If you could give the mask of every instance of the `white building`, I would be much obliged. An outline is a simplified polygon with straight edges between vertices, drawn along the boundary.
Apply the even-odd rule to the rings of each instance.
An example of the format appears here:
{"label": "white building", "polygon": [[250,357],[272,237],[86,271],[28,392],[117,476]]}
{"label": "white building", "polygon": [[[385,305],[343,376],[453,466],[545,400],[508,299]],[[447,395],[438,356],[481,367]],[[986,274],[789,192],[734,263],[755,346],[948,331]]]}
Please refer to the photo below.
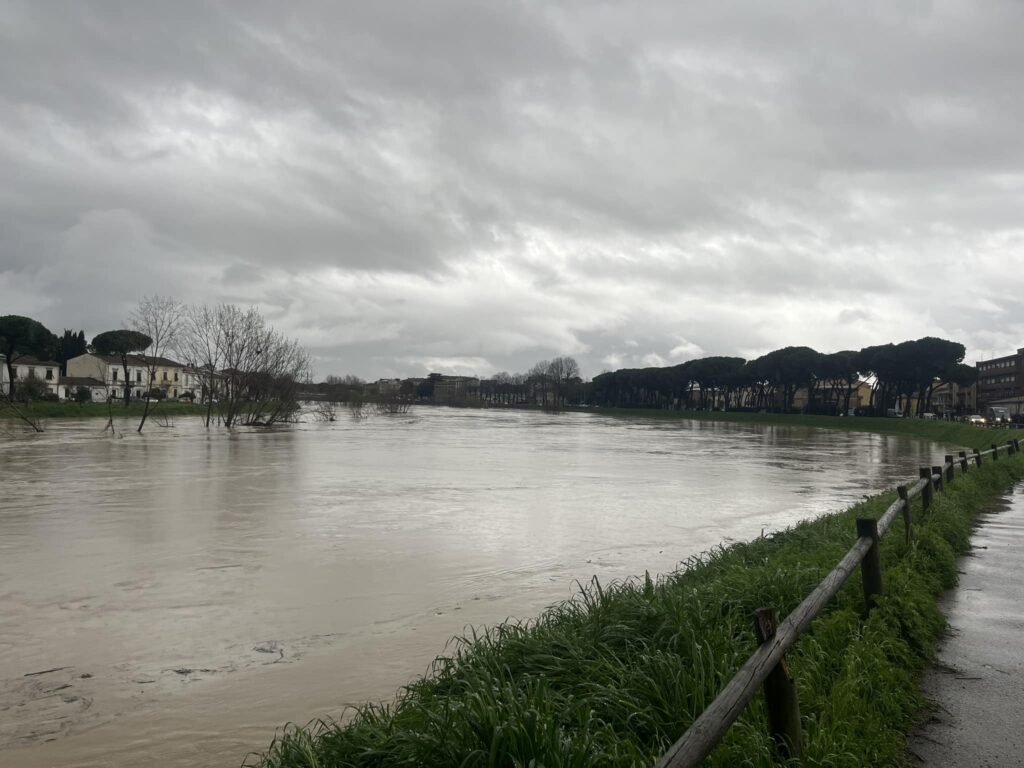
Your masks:
{"label": "white building", "polygon": [[104,382],[94,378],[66,376],[61,378],[59,387],[61,399],[74,400],[79,389],[88,389],[91,402],[105,402],[109,396],[109,391],[107,386]]}
{"label": "white building", "polygon": [[[42,361],[30,356],[19,356],[14,359],[13,364],[15,381],[19,382],[31,379],[42,381],[46,386],[48,391],[56,395],[60,396],[60,364],[54,361]],[[10,389],[10,383],[6,357],[0,354],[0,391],[6,395]]]}

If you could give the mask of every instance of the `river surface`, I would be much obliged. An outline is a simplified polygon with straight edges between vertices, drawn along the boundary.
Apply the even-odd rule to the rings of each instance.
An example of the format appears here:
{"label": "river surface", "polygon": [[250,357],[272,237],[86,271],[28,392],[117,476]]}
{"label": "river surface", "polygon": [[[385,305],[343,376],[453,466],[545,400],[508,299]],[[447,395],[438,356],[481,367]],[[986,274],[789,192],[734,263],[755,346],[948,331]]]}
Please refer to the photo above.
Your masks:
{"label": "river surface", "polygon": [[0,460],[4,481],[0,512],[0,766],[238,766],[250,750],[264,749],[282,724],[339,715],[347,703],[390,698],[399,687],[426,670],[452,634],[510,617],[529,617],[575,592],[575,583],[668,572],[688,557],[724,542],[745,540],[848,505],[866,494],[917,476],[917,467],[939,463],[944,446],[907,438],[761,425],[612,418],[599,415],[423,408],[406,415],[302,424],[271,431],[207,431],[196,418],[178,418],[170,427],[152,423],[141,437],[126,422],[117,436],[102,433],[102,420],[54,420],[40,436],[0,426]]}

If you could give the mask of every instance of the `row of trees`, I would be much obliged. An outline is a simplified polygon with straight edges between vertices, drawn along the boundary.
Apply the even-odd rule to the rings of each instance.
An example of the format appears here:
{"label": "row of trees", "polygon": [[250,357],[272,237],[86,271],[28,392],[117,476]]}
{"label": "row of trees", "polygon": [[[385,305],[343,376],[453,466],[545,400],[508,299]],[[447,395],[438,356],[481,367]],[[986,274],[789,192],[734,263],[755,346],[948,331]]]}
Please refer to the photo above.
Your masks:
{"label": "row of trees", "polygon": [[310,359],[302,345],[273,328],[256,308],[243,309],[231,304],[207,305],[187,305],[166,296],[143,297],[128,317],[124,327],[98,333],[87,346],[83,332],[66,331],[59,339],[37,320],[20,316],[0,316],[0,352],[5,353],[10,385],[4,399],[13,407],[19,398],[14,365],[22,358],[54,359],[64,365],[68,359],[89,351],[119,358],[123,374],[123,403],[128,406],[131,396],[129,367],[138,367],[140,360],[148,373],[143,412],[137,429],[141,432],[152,410],[165,393],[150,388],[155,381],[157,368],[167,366],[169,357],[189,368],[189,375],[200,381],[200,398],[206,405],[206,426],[216,419],[227,427],[238,425],[268,425],[292,419],[299,410],[299,384],[310,376]]}
{"label": "row of trees", "polygon": [[969,387],[976,379],[976,369],[963,364],[964,345],[932,336],[916,340],[866,347],[860,350],[821,353],[805,346],[785,347],[749,361],[736,357],[711,357],[696,359],[673,367],[624,369],[595,376],[590,397],[594,404],[611,406],[692,409],[722,408],[779,411],[794,411],[797,391],[803,390],[807,394],[801,410],[808,413],[847,413],[859,382],[871,381],[870,411],[882,414],[899,403],[909,416],[912,401],[916,402],[918,414],[930,411],[933,391],[941,381]]}
{"label": "row of trees", "polygon": [[525,373],[510,374],[506,372],[497,373],[492,378],[481,381],[479,395],[482,400],[496,404],[534,404],[550,407],[560,407],[585,401],[586,390],[577,361],[573,357],[563,356],[537,362]]}

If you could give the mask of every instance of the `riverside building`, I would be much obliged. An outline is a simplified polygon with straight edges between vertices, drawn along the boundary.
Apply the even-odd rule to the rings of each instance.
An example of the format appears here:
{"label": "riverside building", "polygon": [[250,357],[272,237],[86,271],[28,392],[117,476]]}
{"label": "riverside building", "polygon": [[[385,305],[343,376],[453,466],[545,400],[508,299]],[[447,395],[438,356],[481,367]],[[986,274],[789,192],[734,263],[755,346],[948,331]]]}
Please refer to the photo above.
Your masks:
{"label": "riverside building", "polygon": [[995,406],[1007,407],[1010,413],[1015,415],[1024,413],[1024,348],[1019,348],[1016,354],[977,363],[978,378],[977,383],[977,403],[979,410]]}

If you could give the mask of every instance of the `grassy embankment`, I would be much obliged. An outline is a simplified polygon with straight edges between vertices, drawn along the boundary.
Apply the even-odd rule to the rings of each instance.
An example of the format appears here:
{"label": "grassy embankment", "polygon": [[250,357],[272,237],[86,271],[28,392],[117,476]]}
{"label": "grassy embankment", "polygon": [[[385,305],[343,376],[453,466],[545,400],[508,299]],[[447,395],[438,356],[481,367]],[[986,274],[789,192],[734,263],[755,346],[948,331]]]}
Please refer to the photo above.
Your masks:
{"label": "grassy embankment", "polygon": [[[246,763],[263,768],[322,768],[339,766],[650,766],[715,696],[756,646],[751,620],[755,608],[773,605],[783,617],[805,597],[853,543],[855,517],[879,516],[896,495],[889,491],[840,513],[805,522],[771,537],[716,550],[686,562],[684,569],[653,584],[648,578],[603,587],[593,584],[573,600],[550,609],[533,622],[503,624],[457,642],[449,656],[438,659],[428,675],[405,688],[391,705],[359,707],[344,724],[322,723],[305,728],[288,727],[264,754]],[[914,539],[906,545],[902,523],[897,522],[881,544],[886,594],[867,620],[861,619],[862,595],[859,574],[854,576],[788,655],[800,697],[807,766],[897,766],[905,764],[905,736],[922,706],[917,684],[945,624],[934,598],[957,581],[956,557],[967,550],[975,513],[1024,477],[1024,456],[993,461],[956,479],[923,516],[916,501]],[[766,729],[764,701],[757,696],[706,763],[715,766],[778,766]]]}
{"label": "grassy embankment", "polygon": [[652,418],[666,420],[693,420],[810,427],[834,430],[868,432],[916,437],[965,448],[987,449],[994,443],[1001,445],[1011,438],[1024,435],[1022,431],[1005,428],[983,427],[961,422],[912,418],[842,417],[767,413],[731,412],[672,411],[652,409],[600,408],[602,409],[570,409],[604,416]]}
{"label": "grassy embankment", "polygon": [[[19,410],[34,419],[65,418],[107,418],[112,413],[115,419],[128,417],[135,418],[141,417],[144,409],[144,403],[135,401],[125,407],[123,402],[116,402],[111,409],[106,403],[43,402],[33,403],[29,406],[18,406]],[[205,414],[206,406],[175,401],[150,404],[149,416],[178,415],[194,415]],[[0,418],[20,418],[17,411],[0,401]]]}

